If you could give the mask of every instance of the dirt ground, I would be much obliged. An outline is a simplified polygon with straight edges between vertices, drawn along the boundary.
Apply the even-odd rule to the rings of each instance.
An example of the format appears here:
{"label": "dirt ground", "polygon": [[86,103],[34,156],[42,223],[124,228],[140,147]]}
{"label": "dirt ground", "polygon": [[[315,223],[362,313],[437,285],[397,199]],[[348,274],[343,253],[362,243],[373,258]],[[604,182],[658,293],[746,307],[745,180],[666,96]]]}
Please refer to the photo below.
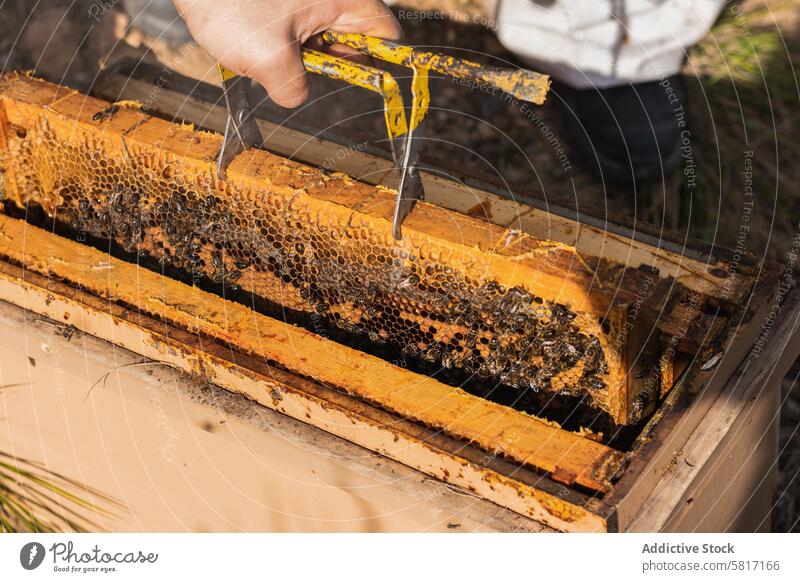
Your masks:
{"label": "dirt ground", "polygon": [[[601,183],[561,154],[569,149],[562,137],[557,91],[541,109],[538,123],[516,107],[479,91],[466,89],[445,79],[435,79],[427,133],[437,139],[436,156],[489,173],[529,191],[536,191],[553,201],[568,200],[578,206],[612,210],[726,246],[741,245],[742,250],[786,265],[792,260],[793,241],[800,236],[800,166],[792,163],[800,152],[796,129],[800,120],[800,92],[794,67],[800,55],[800,0],[747,0],[731,3],[708,36],[691,51],[684,73],[691,123],[692,154],[698,180],[691,185],[680,171],[657,184],[624,189]],[[4,69],[33,69],[42,77],[89,91],[101,66],[127,56],[168,62],[179,54],[179,67],[207,80],[213,77],[208,58],[199,49],[185,50],[149,41],[118,12],[118,0],[103,2],[84,0],[31,3],[20,0],[0,1],[0,66]],[[776,503],[774,530],[800,532],[800,389],[797,384],[800,363],[796,365],[783,384],[779,494]],[[498,65],[519,64],[488,29],[440,19],[403,19],[407,42]],[[347,92],[330,92],[331,85],[315,79],[314,104],[297,116],[322,128],[332,126],[359,139],[371,140],[383,130],[381,117],[368,102],[356,110]],[[742,236],[741,218],[748,186],[757,194],[750,229]]]}

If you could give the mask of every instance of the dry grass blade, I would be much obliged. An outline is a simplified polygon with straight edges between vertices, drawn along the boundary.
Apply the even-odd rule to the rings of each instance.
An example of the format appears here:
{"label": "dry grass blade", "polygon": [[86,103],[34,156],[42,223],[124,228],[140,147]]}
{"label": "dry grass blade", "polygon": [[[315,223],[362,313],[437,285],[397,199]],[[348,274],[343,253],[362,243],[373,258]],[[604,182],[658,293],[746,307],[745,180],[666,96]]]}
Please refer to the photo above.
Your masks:
{"label": "dry grass blade", "polygon": [[110,496],[66,476],[49,471],[42,464],[0,451],[0,532],[32,532],[39,533],[69,531],[82,532],[98,529],[98,524],[87,516],[93,514],[99,517],[114,517],[113,509],[119,509],[123,506]]}

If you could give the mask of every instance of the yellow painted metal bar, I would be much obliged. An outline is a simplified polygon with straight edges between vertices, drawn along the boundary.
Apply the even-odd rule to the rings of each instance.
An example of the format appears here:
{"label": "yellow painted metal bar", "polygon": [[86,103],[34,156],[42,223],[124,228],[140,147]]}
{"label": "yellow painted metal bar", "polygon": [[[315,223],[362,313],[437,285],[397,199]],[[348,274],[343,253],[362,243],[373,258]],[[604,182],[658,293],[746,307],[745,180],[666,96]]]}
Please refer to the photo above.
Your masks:
{"label": "yellow painted metal bar", "polygon": [[365,65],[343,58],[309,49],[303,49],[303,62],[307,71],[334,79],[343,81],[379,94],[384,98],[384,109],[387,131],[390,140],[407,132],[408,128],[403,99],[399,86],[393,76],[386,71]]}
{"label": "yellow painted metal bar", "polygon": [[429,69],[423,67],[411,66],[413,72],[412,89],[413,100],[411,118],[411,122],[412,130],[416,128],[422,121],[427,113],[430,102],[430,94],[428,81],[429,77]]}
{"label": "yellow painted metal bar", "polygon": [[[310,49],[303,49],[303,63],[306,71],[334,79],[344,81],[353,85],[379,94],[383,99],[387,133],[390,140],[402,135],[408,131],[408,123],[400,87],[392,75],[386,71],[365,65],[343,58]],[[422,113],[412,126],[416,127],[426,111],[429,101],[426,77],[425,84],[424,99],[414,104],[413,111]],[[219,78],[224,82],[236,76],[234,72],[218,63]]]}
{"label": "yellow painted metal bar", "polygon": [[428,78],[429,67],[414,58],[414,49],[410,46],[393,43],[374,37],[358,34],[345,34],[328,31],[322,34],[324,41],[328,44],[343,44],[379,60],[408,67],[414,71],[412,91],[414,102],[412,106],[411,126],[412,132],[421,122],[427,113],[430,101]]}
{"label": "yellow painted metal bar", "polygon": [[[379,94],[384,99],[384,111],[388,136],[390,140],[407,133],[410,124],[412,131],[422,122],[429,108],[430,96],[428,78],[431,71],[495,87],[519,99],[539,104],[543,103],[550,84],[549,78],[545,75],[526,70],[489,67],[467,60],[440,54],[417,50],[412,47],[365,35],[326,31],[322,37],[327,44],[342,44],[377,59],[410,68],[413,72],[412,91],[414,98],[410,123],[407,118],[400,88],[393,76],[386,71],[310,49],[303,49],[303,62],[307,71],[334,79],[343,81]],[[236,75],[231,71],[218,64],[220,76],[224,82]]]}
{"label": "yellow painted metal bar", "polygon": [[341,44],[378,59],[398,65],[409,66],[416,63],[415,54],[413,47],[366,35],[350,33],[343,33],[332,31],[323,32],[323,40],[328,44]]}
{"label": "yellow painted metal bar", "polygon": [[327,31],[322,35],[327,44],[341,44],[355,49],[372,57],[399,65],[420,69],[427,69],[456,78],[469,79],[476,83],[482,83],[499,89],[521,100],[539,104],[544,102],[550,86],[549,76],[524,69],[490,67],[464,59],[430,52],[417,50],[410,46],[360,34],[342,33]]}

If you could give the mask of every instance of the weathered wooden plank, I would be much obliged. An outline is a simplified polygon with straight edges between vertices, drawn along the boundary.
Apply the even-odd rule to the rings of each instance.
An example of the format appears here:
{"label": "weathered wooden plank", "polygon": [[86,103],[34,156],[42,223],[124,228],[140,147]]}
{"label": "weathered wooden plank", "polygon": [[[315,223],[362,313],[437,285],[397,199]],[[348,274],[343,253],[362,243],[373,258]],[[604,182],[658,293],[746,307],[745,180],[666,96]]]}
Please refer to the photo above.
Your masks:
{"label": "weathered wooden plank", "polygon": [[[767,478],[775,463],[775,443],[763,442],[765,427],[774,422],[777,414],[780,382],[800,351],[800,293],[795,291],[782,304],[779,317],[771,331],[768,351],[760,354],[749,354],[716,399],[704,420],[675,455],[676,462],[666,469],[640,511],[626,528],[630,531],[647,532],[669,530],[686,531],[687,514],[700,513],[692,522],[693,531],[734,531],[737,518],[760,481]],[[763,449],[771,453],[758,460],[752,458]],[[727,511],[713,507],[712,503],[720,503]],[[750,479],[743,478],[742,473],[751,472]],[[699,498],[704,492],[706,503]],[[726,516],[728,521],[721,521],[721,516]]]}
{"label": "weathered wooden plank", "polygon": [[[721,337],[708,349],[696,355],[687,362],[679,362],[683,375],[656,412],[650,419],[637,440],[637,445],[628,456],[625,471],[615,484],[614,490],[603,501],[616,508],[620,530],[626,530],[633,521],[644,503],[654,490],[657,484],[696,428],[703,422],[718,396],[752,348],[770,311],[777,292],[780,267],[765,262],[759,275],[759,281]],[[672,343],[666,348],[674,351],[675,347]]]}
{"label": "weathered wooden plank", "polygon": [[[16,457],[42,460],[48,470],[93,486],[94,490],[124,501],[124,507],[113,507],[113,516],[99,515],[92,509],[77,512],[92,521],[91,531],[172,531],[189,522],[195,531],[448,531],[447,523],[458,524],[457,531],[555,532],[553,528],[468,492],[467,486],[438,480],[399,462],[262,405],[245,396],[213,385],[207,376],[203,377],[167,362],[149,358],[54,319],[0,300],[0,363],[6,383],[18,377],[29,379],[30,385],[3,391],[3,425],[0,431],[0,451],[14,450]],[[64,318],[57,284],[0,260],[0,273],[16,272],[28,284],[38,279],[53,297],[49,309]],[[142,326],[144,318],[95,297],[98,310],[110,316],[100,333],[114,329],[112,314],[103,308],[117,308],[123,324]],[[137,331],[142,348],[150,330],[178,339],[165,323],[149,319],[148,329]],[[282,511],[265,511],[261,499],[264,491],[281,492]],[[191,480],[178,487],[172,469],[181,459],[191,465]],[[65,287],[63,291],[87,310],[87,294]],[[219,494],[221,484],[227,493],[209,514],[207,500]],[[170,427],[167,438],[155,425]],[[149,473],[145,484],[141,478],[143,469]],[[39,349],[42,344],[50,347],[48,354]],[[53,377],[59,394],[53,397]],[[237,353],[237,365],[246,365]],[[78,451],[70,444],[80,442]],[[372,429],[362,425],[361,433]]]}
{"label": "weathered wooden plank", "polygon": [[514,465],[510,469],[502,466],[507,463],[459,441],[448,444],[446,436],[364,404],[335,391],[291,375],[201,336],[174,328],[162,322],[54,280],[0,261],[0,299],[100,338],[157,362],[162,362],[196,377],[252,399],[264,406],[370,449],[523,515],[563,531],[604,531],[607,526],[604,515],[595,513],[603,509],[595,500],[569,491],[539,475],[531,478],[525,468]]}

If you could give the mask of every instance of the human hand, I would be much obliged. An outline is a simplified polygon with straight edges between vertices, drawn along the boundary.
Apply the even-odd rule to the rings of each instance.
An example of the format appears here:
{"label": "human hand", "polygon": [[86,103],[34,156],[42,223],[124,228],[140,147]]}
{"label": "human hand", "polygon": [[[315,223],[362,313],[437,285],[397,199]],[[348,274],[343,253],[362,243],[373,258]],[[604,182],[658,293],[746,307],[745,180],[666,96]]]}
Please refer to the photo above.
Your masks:
{"label": "human hand", "polygon": [[326,30],[347,33],[358,33],[399,41],[402,32],[399,24],[385,4],[379,0],[173,0],[197,42],[222,65],[238,74],[250,77],[264,86],[275,103],[285,107],[296,107],[308,99],[309,83],[301,58],[301,46],[308,40]]}

